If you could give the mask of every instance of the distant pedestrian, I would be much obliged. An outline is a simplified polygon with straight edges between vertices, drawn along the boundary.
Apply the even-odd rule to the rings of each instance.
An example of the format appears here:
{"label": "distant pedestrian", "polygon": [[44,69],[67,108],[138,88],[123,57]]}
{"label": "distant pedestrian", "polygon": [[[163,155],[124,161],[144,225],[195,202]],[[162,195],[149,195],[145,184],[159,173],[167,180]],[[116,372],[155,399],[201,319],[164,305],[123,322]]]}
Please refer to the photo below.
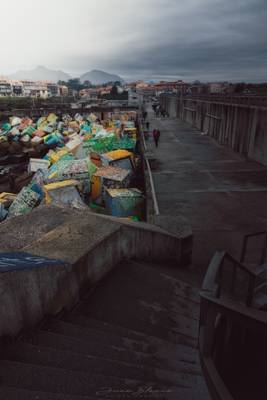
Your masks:
{"label": "distant pedestrian", "polygon": [[146,123],[146,127],[148,131],[149,129],[150,124],[148,120]]}
{"label": "distant pedestrian", "polygon": [[153,132],[153,136],[156,147],[158,147],[158,145],[160,137],[160,131],[156,129],[154,129]]}

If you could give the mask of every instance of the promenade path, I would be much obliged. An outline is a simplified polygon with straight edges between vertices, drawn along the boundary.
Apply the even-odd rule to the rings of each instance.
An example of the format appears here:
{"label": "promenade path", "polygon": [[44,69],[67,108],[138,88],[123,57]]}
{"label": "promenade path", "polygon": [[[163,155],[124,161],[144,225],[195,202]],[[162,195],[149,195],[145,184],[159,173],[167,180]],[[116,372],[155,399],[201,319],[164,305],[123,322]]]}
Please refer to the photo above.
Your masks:
{"label": "promenade path", "polygon": [[185,216],[191,224],[194,236],[193,265],[203,275],[213,254],[217,250],[226,250],[235,256],[239,256],[242,239],[244,234],[267,229],[267,168],[255,162],[248,161],[243,157],[224,146],[219,145],[214,139],[203,134],[186,123],[175,118],[155,118],[152,108],[148,108],[148,121],[150,121],[150,133],[155,128],[159,129],[161,133],[160,143],[157,149],[151,136],[148,141],[148,149],[154,159],[152,170],[159,207],[160,214]]}

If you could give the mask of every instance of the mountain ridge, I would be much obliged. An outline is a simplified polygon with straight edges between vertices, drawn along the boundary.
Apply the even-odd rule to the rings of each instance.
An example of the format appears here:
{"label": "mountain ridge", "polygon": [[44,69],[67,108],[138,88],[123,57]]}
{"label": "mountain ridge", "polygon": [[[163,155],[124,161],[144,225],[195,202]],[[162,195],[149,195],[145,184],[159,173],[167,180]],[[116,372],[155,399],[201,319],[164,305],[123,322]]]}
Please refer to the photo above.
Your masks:
{"label": "mountain ridge", "polygon": [[50,81],[57,82],[60,80],[66,80],[71,79],[71,75],[68,74],[63,71],[50,69],[43,66],[37,66],[37,67],[31,70],[21,70],[9,76],[12,79],[21,80],[25,79],[26,80],[34,80],[32,81],[45,80]]}
{"label": "mountain ridge", "polygon": [[[72,75],[60,70],[56,70],[50,69],[44,66],[38,66],[31,70],[20,70],[13,74],[9,75],[9,79],[20,80],[47,81],[58,82],[59,80],[64,81],[74,78]],[[94,84],[104,84],[110,82],[116,82],[114,81],[125,82],[120,76],[115,74],[111,74],[101,70],[94,69],[81,75],[79,78],[82,83],[87,80]]]}
{"label": "mountain ridge", "polygon": [[119,75],[113,74],[108,73],[101,70],[94,69],[80,76],[80,79],[82,83],[87,80],[91,82],[93,84],[101,84],[105,83],[118,81],[120,82],[124,82],[124,81]]}

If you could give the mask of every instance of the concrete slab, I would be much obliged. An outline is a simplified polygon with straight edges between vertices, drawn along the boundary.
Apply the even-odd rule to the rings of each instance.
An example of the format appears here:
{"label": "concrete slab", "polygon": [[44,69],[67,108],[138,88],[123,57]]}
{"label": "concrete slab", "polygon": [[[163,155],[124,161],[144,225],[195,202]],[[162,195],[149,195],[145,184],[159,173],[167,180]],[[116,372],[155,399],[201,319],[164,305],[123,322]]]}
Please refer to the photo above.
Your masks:
{"label": "concrete slab", "polygon": [[[55,315],[65,307],[71,306],[77,302],[81,293],[87,290],[99,281],[123,260],[132,258],[154,262],[170,263],[177,268],[182,267],[188,251],[189,246],[181,232],[169,233],[158,226],[122,220],[115,218],[94,214],[89,211],[62,208],[51,206],[39,207],[27,215],[10,219],[0,226],[0,231],[2,235],[1,251],[8,254],[8,259],[3,260],[9,265],[14,256],[18,257],[18,252],[28,253],[29,257],[25,256],[22,268],[16,268],[0,274],[0,291],[2,295],[0,309],[0,319],[3,323],[0,328],[0,335],[16,335],[23,327],[32,326],[41,321],[44,315],[49,314]],[[42,266],[38,266],[42,259]],[[37,263],[35,268],[33,260]]]}
{"label": "concrete slab", "polygon": [[151,108],[148,115],[151,131],[155,128],[159,129],[161,133],[159,148],[155,147],[152,136],[147,143],[148,150],[154,159],[152,170],[159,207],[160,214],[187,218],[192,227],[194,237],[193,264],[195,271],[202,277],[214,252],[218,250],[225,249],[234,255],[238,256],[243,235],[247,233],[267,228],[267,168],[255,162],[246,160],[243,156],[226,147],[219,144],[213,139],[203,134],[185,122],[172,118],[155,118]]}

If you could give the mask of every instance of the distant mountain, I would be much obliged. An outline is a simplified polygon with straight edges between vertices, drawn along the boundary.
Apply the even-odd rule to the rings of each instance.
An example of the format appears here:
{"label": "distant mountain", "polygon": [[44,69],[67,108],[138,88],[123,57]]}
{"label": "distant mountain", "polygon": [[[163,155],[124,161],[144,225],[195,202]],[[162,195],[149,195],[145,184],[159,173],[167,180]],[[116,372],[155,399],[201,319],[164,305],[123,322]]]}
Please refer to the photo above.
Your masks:
{"label": "distant mountain", "polygon": [[[43,66],[38,66],[32,70],[22,70],[15,73],[9,76],[10,79],[19,80],[30,80],[34,81],[45,80],[54,82],[58,82],[60,80],[67,81],[72,78],[72,76],[62,71],[55,70],[49,69]],[[108,73],[100,70],[93,70],[86,73],[79,77],[82,83],[87,80],[94,84],[102,84],[110,82],[120,81],[121,82],[125,82],[120,76]]]}
{"label": "distant mountain", "polygon": [[68,81],[71,77],[70,75],[62,71],[58,71],[49,69],[43,66],[39,66],[32,70],[23,70],[19,71],[16,73],[9,76],[11,79],[20,80],[34,80],[32,81],[45,80],[54,82],[58,82],[60,80]]}
{"label": "distant mountain", "polygon": [[98,84],[102,84],[110,82],[121,81],[119,82],[124,82],[124,81],[120,76],[112,74],[110,74],[100,70],[93,70],[91,71],[86,73],[81,76],[80,79],[82,83],[87,80],[96,85]]}

